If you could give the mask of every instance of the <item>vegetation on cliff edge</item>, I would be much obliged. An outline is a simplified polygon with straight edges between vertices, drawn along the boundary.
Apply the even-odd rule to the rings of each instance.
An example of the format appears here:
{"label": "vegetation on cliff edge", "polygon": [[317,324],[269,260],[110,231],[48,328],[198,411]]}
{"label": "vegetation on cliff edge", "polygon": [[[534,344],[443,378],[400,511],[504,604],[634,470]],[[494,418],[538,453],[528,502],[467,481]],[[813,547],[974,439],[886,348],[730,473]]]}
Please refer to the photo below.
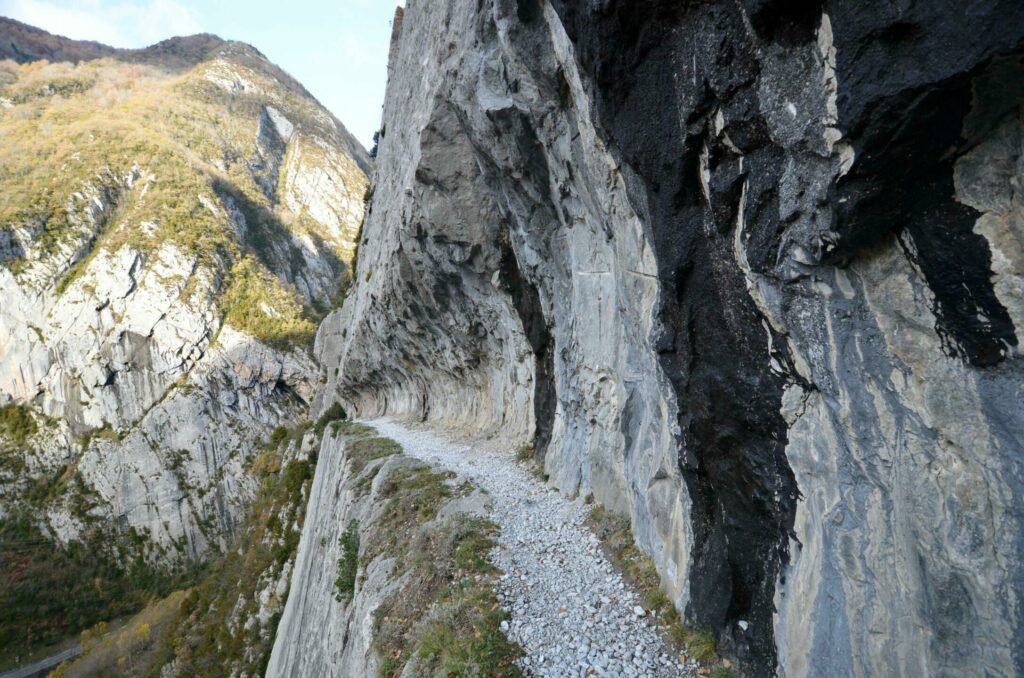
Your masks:
{"label": "vegetation on cliff edge", "polygon": [[[0,134],[11,143],[0,144],[0,232],[0,240],[17,242],[0,263],[19,276],[41,261],[54,268],[51,283],[62,293],[84,272],[95,253],[128,245],[144,253],[169,243],[196,257],[198,266],[223,279],[221,305],[229,323],[285,349],[309,344],[316,323],[345,283],[352,242],[300,209],[295,213],[258,181],[266,162],[255,142],[264,106],[273,101],[301,131],[293,143],[310,147],[304,162],[328,162],[317,144],[305,141],[307,132],[346,148],[348,144],[332,121],[296,88],[278,78],[273,66],[235,49],[229,58],[176,71],[150,64],[105,58],[78,63],[0,62]],[[336,290],[324,297],[302,298],[294,280],[311,272],[295,234],[318,249],[318,256],[332,268]],[[339,151],[329,161],[342,163],[345,182],[357,196],[368,182],[356,160]],[[255,91],[227,92],[209,79],[226,71],[259,85]]]}
{"label": "vegetation on cliff edge", "polygon": [[[187,592],[168,633],[148,670],[149,675],[158,675],[161,667],[172,660],[176,661],[176,675],[228,676],[241,674],[262,675],[269,657],[284,600],[278,597],[278,583],[297,550],[301,527],[304,521],[309,489],[315,470],[318,440],[304,440],[309,424],[291,430],[254,463],[253,469],[263,483],[240,535],[241,542],[212,563],[208,575]],[[273,614],[266,625],[246,622],[255,619],[261,606],[260,594],[265,590],[270,590],[269,608]],[[313,448],[308,456],[301,452],[291,461],[283,461],[291,445],[295,449]]]}
{"label": "vegetation on cliff edge", "polygon": [[[377,486],[372,502],[383,504],[372,524],[362,526],[357,537],[345,541],[339,568],[339,600],[343,605],[358,592],[360,578],[370,563],[381,558],[394,559],[395,569],[391,577],[402,585],[385,598],[374,614],[373,648],[381,660],[380,673],[386,678],[400,675],[412,661],[415,675],[476,676],[520,676],[516,661],[522,651],[502,633],[500,626],[506,618],[493,591],[499,573],[488,561],[497,527],[489,521],[460,512],[439,519],[441,507],[473,490],[467,483],[456,484],[452,474],[435,470],[417,461],[405,461],[389,467]],[[401,446],[389,439],[374,437],[368,428],[348,445],[347,456],[358,488],[365,492],[384,465],[372,463],[402,453]],[[353,547],[359,550],[358,566],[352,583],[350,556]]]}
{"label": "vegetation on cliff edge", "polygon": [[660,624],[671,642],[689,657],[704,664],[718,662],[717,675],[728,675],[727,660],[719,659],[716,635],[707,630],[692,628],[684,624],[675,606],[661,588],[661,580],[653,560],[636,546],[628,518],[613,513],[600,506],[595,506],[590,514],[589,521],[594,532],[601,541],[607,553],[618,568],[643,596],[644,606]]}

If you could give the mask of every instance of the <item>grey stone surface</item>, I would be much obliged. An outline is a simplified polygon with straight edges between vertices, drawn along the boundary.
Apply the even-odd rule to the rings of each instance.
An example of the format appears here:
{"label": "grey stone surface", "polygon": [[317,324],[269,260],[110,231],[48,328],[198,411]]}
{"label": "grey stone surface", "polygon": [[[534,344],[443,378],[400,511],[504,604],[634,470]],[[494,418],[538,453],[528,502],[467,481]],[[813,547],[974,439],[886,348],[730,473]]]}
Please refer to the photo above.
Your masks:
{"label": "grey stone surface", "polygon": [[[353,601],[347,605],[335,600],[335,584],[341,548],[338,541],[352,519],[366,526],[380,506],[374,504],[372,495],[358,492],[345,456],[346,440],[328,433],[323,437],[287,598],[278,627],[266,675],[270,677],[322,675],[375,675],[379,660],[372,651],[372,613],[395,583],[388,578],[390,563],[371,563]],[[395,463],[386,460],[377,464]]]}
{"label": "grey stone surface", "polygon": [[329,375],[325,401],[336,396],[361,415],[401,415],[457,431],[495,435],[512,444],[532,440],[553,485],[571,495],[588,493],[631,518],[638,543],[655,558],[669,593],[691,621],[712,626],[745,671],[758,675],[1015,675],[1024,669],[1022,621],[1024,390],[1018,337],[1022,313],[1020,59],[1024,18],[1014,2],[979,3],[967,14],[952,3],[905,3],[875,12],[857,4],[780,7],[775,3],[599,3],[409,0],[393,48],[375,195],[359,256],[358,289],[320,329],[316,350]]}
{"label": "grey stone surface", "polygon": [[[339,600],[336,596],[336,582],[342,549],[339,540],[353,520],[358,524],[358,542],[364,545],[388,504],[379,492],[393,474],[421,465],[413,457],[400,454],[369,462],[361,473],[353,473],[346,452],[349,439],[328,432],[322,442],[287,598],[278,627],[266,674],[269,678],[317,676],[377,676],[382,660],[374,646],[375,611],[410,580],[415,585],[412,573],[396,566],[395,558],[385,553],[367,562],[361,556],[355,590],[351,599]],[[479,494],[448,499],[434,519],[420,528],[428,533],[453,513],[474,513],[482,509]],[[414,656],[402,675],[416,675]],[[373,479],[367,488],[363,482],[368,477]]]}

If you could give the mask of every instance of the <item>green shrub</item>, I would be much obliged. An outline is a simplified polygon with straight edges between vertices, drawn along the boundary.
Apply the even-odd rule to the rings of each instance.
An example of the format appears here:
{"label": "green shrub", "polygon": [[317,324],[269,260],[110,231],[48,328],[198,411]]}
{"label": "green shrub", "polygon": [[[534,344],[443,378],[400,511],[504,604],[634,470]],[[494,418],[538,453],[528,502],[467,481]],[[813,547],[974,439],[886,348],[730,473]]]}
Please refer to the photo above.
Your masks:
{"label": "green shrub", "polygon": [[363,438],[371,437],[376,434],[376,430],[369,426],[351,421],[337,421],[330,425],[333,433],[350,437]]}
{"label": "green shrub", "polygon": [[486,520],[458,513],[444,520],[440,525],[422,529],[416,521],[391,524],[397,537],[388,553],[407,569],[403,587],[385,600],[375,613],[374,645],[382,659],[381,675],[387,677],[400,675],[411,654],[419,657],[418,675],[453,676],[520,676],[515,663],[522,651],[501,632],[500,625],[506,618],[493,592],[498,572],[487,559],[494,546],[495,525]]}
{"label": "green shrub", "polygon": [[511,643],[501,630],[499,625],[508,617],[496,603],[491,593],[471,584],[466,584],[440,609],[439,619],[430,622],[420,634],[418,652],[431,675],[509,677],[520,676],[521,672],[515,664],[520,652],[519,648]]}
{"label": "green shrub", "polygon": [[270,444],[275,449],[279,448],[283,442],[284,442],[290,437],[291,433],[290,429],[285,426],[278,426],[272,431],[270,438]]}
{"label": "green shrub", "polygon": [[471,521],[466,529],[458,531],[457,544],[452,557],[454,564],[458,571],[475,574],[490,574],[498,571],[489,561],[490,552],[496,545],[494,538],[494,530],[482,521]]}
{"label": "green shrub", "polygon": [[295,554],[300,540],[301,534],[296,530],[289,528],[285,533],[282,540],[274,544],[271,550],[272,557],[279,567],[283,567],[286,562]]}
{"label": "green shrub", "polygon": [[303,460],[291,461],[285,468],[284,475],[284,486],[288,497],[293,501],[298,501],[301,497],[302,488],[306,481],[313,477],[313,466],[307,461]]}
{"label": "green shrub", "polygon": [[448,472],[437,472],[425,465],[398,467],[386,477],[380,488],[380,500],[386,499],[381,518],[377,521],[371,542],[366,546],[364,557],[370,560],[383,553],[396,554],[403,533],[433,519],[444,502],[453,496],[453,489],[447,481],[455,476]]}
{"label": "green shrub", "polygon": [[97,439],[104,440],[108,440],[114,442],[120,442],[121,436],[108,424],[99,428],[90,430],[78,438],[79,445],[84,449],[89,447],[92,441]]}
{"label": "green shrub", "polygon": [[403,449],[400,444],[390,439],[381,437],[370,437],[353,440],[347,447],[347,452],[350,462],[352,475],[359,475],[368,463],[374,460],[402,453]]}
{"label": "green shrub", "polygon": [[8,405],[0,408],[0,435],[9,438],[17,447],[23,447],[29,439],[37,433],[38,427],[36,422],[28,408],[17,405]]}
{"label": "green shrub", "polygon": [[339,603],[350,599],[354,594],[359,562],[359,544],[358,521],[352,520],[339,540],[339,545],[341,549],[341,554],[338,561],[338,573],[335,584],[336,594],[336,599]]}
{"label": "green shrub", "polygon": [[307,317],[298,293],[285,288],[279,280],[250,256],[246,256],[230,270],[230,283],[221,300],[227,324],[258,339],[268,345],[283,350],[310,347],[315,336],[316,327]]}
{"label": "green shrub", "polygon": [[317,421],[313,429],[318,436],[322,436],[327,426],[332,423],[338,421],[343,421],[347,419],[347,414],[339,402],[334,402],[323,414]]}

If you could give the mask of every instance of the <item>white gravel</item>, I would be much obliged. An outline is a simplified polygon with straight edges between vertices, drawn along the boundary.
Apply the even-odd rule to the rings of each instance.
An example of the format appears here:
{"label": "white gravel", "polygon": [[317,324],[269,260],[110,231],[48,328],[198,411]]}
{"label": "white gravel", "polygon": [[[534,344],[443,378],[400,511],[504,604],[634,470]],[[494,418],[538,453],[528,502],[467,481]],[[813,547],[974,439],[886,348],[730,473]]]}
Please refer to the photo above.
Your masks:
{"label": "white gravel", "polygon": [[504,631],[526,651],[520,665],[526,676],[696,676],[696,664],[682,665],[663,641],[638,598],[601,552],[598,540],[584,523],[589,508],[581,501],[574,502],[533,478],[525,468],[515,462],[514,455],[448,442],[428,432],[412,430],[386,419],[365,422],[402,445],[407,454],[451,471],[471,481],[492,496],[494,508],[490,517],[500,528],[499,546],[492,552],[493,563],[503,571],[497,595],[511,616]]}

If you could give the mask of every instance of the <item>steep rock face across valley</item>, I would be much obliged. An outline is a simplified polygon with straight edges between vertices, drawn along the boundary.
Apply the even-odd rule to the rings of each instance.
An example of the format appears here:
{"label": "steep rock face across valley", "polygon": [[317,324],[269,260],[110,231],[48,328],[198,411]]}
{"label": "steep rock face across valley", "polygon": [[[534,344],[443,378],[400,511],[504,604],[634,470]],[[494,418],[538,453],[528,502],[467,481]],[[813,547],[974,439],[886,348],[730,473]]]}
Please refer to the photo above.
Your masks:
{"label": "steep rock face across valley", "polygon": [[552,484],[630,516],[637,542],[656,560],[666,588],[689,623],[716,630],[723,648],[751,675],[1011,675],[1024,670],[1024,566],[1024,378],[1018,341],[1024,322],[1024,213],[1021,200],[1024,9],[1018,2],[901,2],[883,8],[836,2],[563,2],[559,0],[409,1],[396,18],[375,192],[356,274],[359,288],[321,325],[316,348],[328,371],[326,401],[339,396],[355,413],[410,416],[459,430],[530,441]]}
{"label": "steep rock face across valley", "polygon": [[340,298],[355,250],[372,161],[338,121],[297,83],[250,46],[205,35],[173,39],[144,50],[128,51],[69,41],[3,18],[0,22],[0,198],[0,517],[29,520],[32,532],[67,543],[102,534],[130,535],[130,554],[168,563],[202,555],[234,533],[258,485],[247,470],[256,446],[277,425],[303,417],[320,379],[310,349],[317,322]]}

